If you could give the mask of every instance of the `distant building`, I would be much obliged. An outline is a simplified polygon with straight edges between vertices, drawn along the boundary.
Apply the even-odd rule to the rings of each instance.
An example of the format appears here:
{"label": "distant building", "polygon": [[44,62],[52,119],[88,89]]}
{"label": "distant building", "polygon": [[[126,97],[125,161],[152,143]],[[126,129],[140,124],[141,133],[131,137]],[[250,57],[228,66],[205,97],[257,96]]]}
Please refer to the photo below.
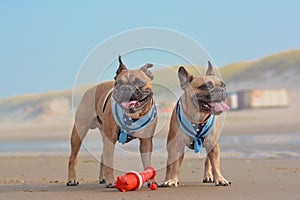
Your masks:
{"label": "distant building", "polygon": [[290,102],[289,97],[289,91],[286,89],[257,89],[253,90],[243,90],[235,92],[230,92],[227,94],[227,98],[226,103],[230,106],[232,110],[250,108],[269,108],[288,107]]}

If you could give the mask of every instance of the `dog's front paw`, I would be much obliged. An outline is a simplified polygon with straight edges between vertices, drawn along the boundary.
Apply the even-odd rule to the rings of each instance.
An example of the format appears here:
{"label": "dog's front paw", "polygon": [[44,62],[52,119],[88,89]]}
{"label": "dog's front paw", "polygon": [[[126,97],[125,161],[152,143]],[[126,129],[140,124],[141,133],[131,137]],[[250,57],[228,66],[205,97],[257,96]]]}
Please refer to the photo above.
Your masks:
{"label": "dog's front paw", "polygon": [[203,183],[213,183],[214,181],[213,176],[211,175],[206,175],[203,179]]}
{"label": "dog's front paw", "polygon": [[[158,187],[164,187],[164,182],[162,181],[155,181],[155,183],[157,186]],[[148,186],[150,186],[149,184]]]}
{"label": "dog's front paw", "polygon": [[178,180],[176,179],[169,179],[169,180],[162,183],[163,184],[158,185],[158,187],[173,187],[173,186],[177,187],[179,184]]}
{"label": "dog's front paw", "polygon": [[215,185],[218,186],[227,186],[231,185],[231,182],[226,180],[226,179],[222,177],[222,178],[215,179]]}
{"label": "dog's front paw", "polygon": [[114,184],[112,183],[108,183],[104,186],[107,188],[114,188]]}
{"label": "dog's front paw", "polygon": [[101,179],[100,181],[99,179],[99,184],[105,184],[106,182],[106,180],[105,179]]}
{"label": "dog's front paw", "polygon": [[79,182],[75,180],[70,180],[67,182],[67,186],[78,186],[79,184]]}

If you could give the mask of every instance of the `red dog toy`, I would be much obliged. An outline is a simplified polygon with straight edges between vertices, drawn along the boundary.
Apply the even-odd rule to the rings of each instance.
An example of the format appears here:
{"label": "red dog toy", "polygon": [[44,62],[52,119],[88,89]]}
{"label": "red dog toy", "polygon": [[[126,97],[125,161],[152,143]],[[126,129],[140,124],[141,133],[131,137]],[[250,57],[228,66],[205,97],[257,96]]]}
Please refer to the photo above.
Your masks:
{"label": "red dog toy", "polygon": [[154,168],[152,167],[148,167],[144,170],[146,171],[140,172],[132,171],[127,173],[123,176],[121,176],[117,177],[117,180],[114,186],[116,188],[120,191],[123,192],[134,190],[136,190],[142,187],[143,183],[150,179],[152,179],[152,184],[150,184],[150,189],[152,190],[156,190],[157,187],[155,183],[154,182],[154,178],[156,174],[156,172]]}

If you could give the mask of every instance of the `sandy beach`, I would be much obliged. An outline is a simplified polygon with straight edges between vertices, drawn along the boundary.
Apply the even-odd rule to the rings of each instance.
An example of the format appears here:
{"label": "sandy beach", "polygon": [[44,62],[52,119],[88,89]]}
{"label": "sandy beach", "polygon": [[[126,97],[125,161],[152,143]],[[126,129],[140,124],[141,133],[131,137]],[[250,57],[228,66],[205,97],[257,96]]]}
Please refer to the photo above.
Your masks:
{"label": "sandy beach", "polygon": [[[70,199],[74,200],[103,199],[137,200],[144,199],[219,199],[274,199],[299,199],[300,195],[298,183],[300,179],[299,139],[300,129],[298,114],[295,110],[299,110],[299,96],[293,95],[291,102],[291,107],[284,109],[264,109],[235,111],[227,113],[224,129],[220,139],[222,152],[221,165],[224,176],[233,183],[228,187],[217,187],[212,184],[206,184],[202,183],[204,160],[192,154],[187,154],[184,160],[180,176],[180,185],[176,188],[159,188],[153,191],[146,187],[136,191],[122,193],[115,189],[108,189],[103,185],[98,184],[99,161],[85,151],[80,151],[78,167],[78,179],[81,184],[77,187],[66,187],[68,157],[69,153],[69,138],[72,125],[71,121],[56,125],[38,124],[33,126],[21,125],[10,127],[4,126],[0,127],[0,142],[2,146],[15,144],[11,142],[23,142],[30,141],[29,146],[32,144],[41,143],[39,147],[44,145],[40,142],[62,141],[63,149],[52,152],[46,149],[42,151],[31,148],[30,152],[25,151],[7,152],[0,152],[0,164],[1,168],[0,179],[0,189],[1,199]],[[115,176],[122,175],[128,170],[141,170],[141,161],[137,153],[132,156],[116,155],[114,160]],[[166,151],[157,152],[153,158],[153,165],[157,170],[156,180],[163,180],[165,175]],[[92,132],[88,137],[98,140]],[[160,134],[160,139],[166,136]],[[102,152],[97,150],[97,156]]]}
{"label": "sandy beach", "polygon": [[[159,188],[153,191],[146,187],[140,189],[140,190],[123,193],[115,189],[108,189],[97,183],[98,169],[99,166],[97,162],[89,157],[80,157],[79,162],[78,176],[81,183],[78,187],[67,187],[65,184],[67,170],[67,157],[54,156],[52,157],[11,157],[1,158],[1,178],[0,187],[1,199],[73,199],[83,200],[94,199],[125,199],[129,200],[152,199],[172,199],[176,200],[185,199],[276,199],[300,199],[300,194],[298,184],[300,176],[300,160],[272,159],[260,160],[262,159],[222,159],[222,169],[225,175],[233,184],[228,187],[217,187],[212,184],[207,184],[201,183],[203,168],[203,160],[192,159],[186,158],[183,164],[180,179],[180,186],[176,188]],[[160,180],[164,178],[164,169],[158,170],[157,179]],[[116,162],[123,162],[126,166],[126,160],[121,158]],[[124,175],[120,172],[116,172],[116,175]]]}

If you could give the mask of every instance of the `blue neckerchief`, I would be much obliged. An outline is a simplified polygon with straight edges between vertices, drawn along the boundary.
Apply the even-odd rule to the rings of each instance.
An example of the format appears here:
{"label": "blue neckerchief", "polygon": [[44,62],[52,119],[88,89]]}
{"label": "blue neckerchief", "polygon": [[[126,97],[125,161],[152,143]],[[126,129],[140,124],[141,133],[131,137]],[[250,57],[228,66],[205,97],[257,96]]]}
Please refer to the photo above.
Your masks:
{"label": "blue neckerchief", "polygon": [[[144,117],[137,119],[132,119],[126,115],[122,109],[119,104],[114,101],[112,104],[112,109],[114,118],[116,122],[119,127],[119,136],[118,141],[123,144],[125,144],[128,138],[130,138],[132,133],[136,132],[142,129],[147,126],[153,121],[157,114],[156,107],[157,106],[153,105],[150,111]],[[128,123],[128,120],[130,120],[130,123]]]}
{"label": "blue neckerchief", "polygon": [[177,103],[177,107],[176,109],[178,122],[182,131],[194,139],[194,152],[197,153],[201,151],[202,151],[203,145],[204,140],[206,136],[207,136],[214,126],[216,119],[215,115],[211,115],[207,122],[206,123],[203,127],[200,133],[200,134],[194,129],[193,124],[193,123],[188,120],[187,119],[184,114],[183,112],[180,103],[180,99]]}

